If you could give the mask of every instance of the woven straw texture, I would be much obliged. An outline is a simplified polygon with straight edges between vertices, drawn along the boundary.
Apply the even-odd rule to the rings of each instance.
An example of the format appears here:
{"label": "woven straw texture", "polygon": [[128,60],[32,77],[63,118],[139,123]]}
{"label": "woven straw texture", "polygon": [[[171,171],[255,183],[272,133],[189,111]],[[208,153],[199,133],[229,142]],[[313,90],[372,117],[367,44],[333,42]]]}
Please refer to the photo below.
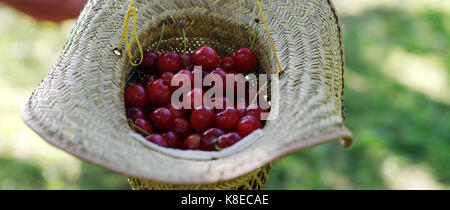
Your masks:
{"label": "woven straw texture", "polygon": [[[119,57],[112,52],[118,46],[129,1],[121,0],[90,0],[81,14],[57,63],[50,73],[30,96],[23,108],[22,115],[25,122],[48,142],[80,158],[134,178],[129,179],[134,189],[260,189],[265,182],[270,168],[265,166],[275,160],[290,153],[340,138],[344,147],[352,143],[352,133],[344,127],[343,106],[343,83],[344,59],[342,37],[336,13],[329,0],[265,0],[261,2],[281,65],[285,73],[280,78],[278,92],[271,92],[272,112],[279,110],[279,118],[267,122],[266,126],[231,147],[219,152],[183,151],[161,148],[147,142],[133,132],[128,125],[125,113],[123,95],[127,76],[132,69],[125,52]],[[177,23],[181,20],[185,21],[188,40],[188,48],[191,53],[196,47],[206,44],[215,47],[220,55],[228,54],[243,46],[250,46],[256,24],[253,19],[261,17],[255,0],[135,0],[134,5],[138,10],[137,30],[142,44],[146,49],[154,49],[160,34],[162,20],[167,18],[166,31],[159,52],[182,50],[181,33]],[[255,51],[259,59],[258,73],[278,73],[277,67],[266,30],[260,30]],[[139,57],[137,47],[133,44],[132,51],[135,58]]]}
{"label": "woven straw texture", "polygon": [[151,181],[143,179],[135,178],[130,177],[128,180],[132,189],[137,190],[262,190],[268,178],[270,171],[273,165],[270,163],[254,171],[231,180],[208,184],[194,184],[186,185],[168,184]]}

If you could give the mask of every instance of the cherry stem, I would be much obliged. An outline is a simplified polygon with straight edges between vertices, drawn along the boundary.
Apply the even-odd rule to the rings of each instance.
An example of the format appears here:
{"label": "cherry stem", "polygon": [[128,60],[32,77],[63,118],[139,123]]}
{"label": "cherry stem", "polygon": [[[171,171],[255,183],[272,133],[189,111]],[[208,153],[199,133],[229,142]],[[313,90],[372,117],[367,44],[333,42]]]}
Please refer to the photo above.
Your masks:
{"label": "cherry stem", "polygon": [[187,48],[187,42],[185,30],[185,25],[183,21],[179,21],[181,22],[179,24],[182,31],[183,36],[184,48],[184,52],[183,50],[184,55],[183,57],[184,63],[185,68],[187,65],[186,60],[187,52],[186,54]]}
{"label": "cherry stem", "polygon": [[253,39],[252,43],[250,47],[251,50],[253,50],[253,46],[255,45],[257,36],[258,36],[259,32],[259,19],[255,19],[256,24],[257,22],[256,28],[256,32]]}
{"label": "cherry stem", "polygon": [[224,148],[220,148],[219,145],[220,141],[218,139],[214,141],[214,148],[218,151],[224,150],[222,149]]}
{"label": "cherry stem", "polygon": [[137,129],[148,136],[152,135],[135,124],[133,123],[131,119],[128,119],[128,122],[130,126],[133,130],[134,131],[136,132],[136,128]]}
{"label": "cherry stem", "polygon": [[162,23],[162,27],[160,37],[156,47],[155,52],[155,54],[158,50],[164,34],[166,20],[163,20]]}

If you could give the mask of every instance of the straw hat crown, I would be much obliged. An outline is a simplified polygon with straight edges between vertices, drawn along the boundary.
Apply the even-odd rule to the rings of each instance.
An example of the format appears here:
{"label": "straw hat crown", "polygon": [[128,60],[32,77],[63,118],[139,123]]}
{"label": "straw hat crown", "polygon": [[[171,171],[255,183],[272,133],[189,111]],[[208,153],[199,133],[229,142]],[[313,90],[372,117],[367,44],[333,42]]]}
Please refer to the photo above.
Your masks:
{"label": "straw hat crown", "polygon": [[[211,183],[233,179],[263,166],[289,153],[340,138],[345,145],[351,144],[351,133],[344,127],[343,106],[343,83],[344,57],[341,31],[335,9],[330,0],[262,0],[261,3],[283,72],[278,84],[279,92],[271,92],[272,110],[279,110],[277,119],[268,121],[264,129],[255,132],[230,148],[217,152],[183,151],[161,148],[147,142],[133,132],[127,124],[123,95],[127,77],[132,67],[128,61],[127,52],[118,57],[113,51],[119,44],[125,15],[129,6],[129,1],[119,0],[90,0],[81,14],[57,63],[49,74],[31,95],[24,106],[22,114],[24,121],[48,142],[82,159],[121,173],[158,182],[178,184],[192,184]],[[165,37],[158,52],[183,50],[178,22],[183,19],[188,37],[188,49],[191,53],[196,47],[206,44],[215,47],[220,55],[230,54],[242,46],[248,46],[255,32],[255,18],[261,18],[256,2],[252,0],[152,0],[135,0],[134,5],[137,9],[137,30],[142,46],[146,49],[153,49],[158,39],[162,20],[167,20]],[[258,73],[277,73],[278,69],[267,31],[260,30],[255,50],[259,60]],[[134,59],[140,57],[138,48],[135,43],[131,48]]]}

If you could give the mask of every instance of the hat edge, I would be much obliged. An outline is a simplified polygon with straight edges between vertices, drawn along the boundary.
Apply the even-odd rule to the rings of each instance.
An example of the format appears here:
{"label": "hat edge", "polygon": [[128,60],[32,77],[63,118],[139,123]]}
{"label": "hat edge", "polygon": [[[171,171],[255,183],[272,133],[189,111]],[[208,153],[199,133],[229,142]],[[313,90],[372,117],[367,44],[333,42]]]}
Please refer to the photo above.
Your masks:
{"label": "hat edge", "polygon": [[[69,145],[65,145],[43,125],[39,125],[39,120],[33,116],[29,106],[31,100],[30,96],[22,108],[21,117],[25,124],[39,135],[46,142],[55,147],[62,150],[83,161],[100,166],[113,172],[121,174],[125,176],[130,176],[143,179],[147,179],[158,182],[170,184],[206,184],[225,181],[228,181],[251,172],[263,166],[268,163],[275,161],[289,154],[342,138],[352,139],[353,135],[350,130],[343,126],[333,130],[322,132],[316,135],[292,142],[283,149],[275,151],[266,155],[265,158],[246,165],[242,167],[237,166],[233,172],[234,173],[223,173],[219,171],[214,172],[223,174],[220,176],[208,176],[206,174],[198,179],[184,180],[177,180],[166,177],[148,177],[143,174],[127,171],[123,168],[115,166],[109,161],[87,151],[81,152]],[[206,177],[213,177],[210,179],[204,178]]]}

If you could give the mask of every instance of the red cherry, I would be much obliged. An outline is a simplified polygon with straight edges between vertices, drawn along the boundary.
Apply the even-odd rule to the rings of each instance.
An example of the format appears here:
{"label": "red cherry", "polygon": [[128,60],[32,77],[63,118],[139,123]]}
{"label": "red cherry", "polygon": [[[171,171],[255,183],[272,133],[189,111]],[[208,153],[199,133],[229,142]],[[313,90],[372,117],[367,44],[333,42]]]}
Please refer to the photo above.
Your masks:
{"label": "red cherry", "polygon": [[236,105],[236,109],[238,112],[241,118],[242,117],[246,116],[246,110],[247,106],[245,101],[237,101]]}
{"label": "red cherry", "polygon": [[127,107],[126,114],[127,118],[129,118],[134,121],[135,120],[139,118],[145,119],[145,115],[141,108],[135,107],[129,107],[128,109]]}
{"label": "red cherry", "polygon": [[147,105],[147,94],[145,88],[144,88],[140,85],[135,84],[127,88],[127,89],[125,92],[125,102],[127,106],[143,107]]}
{"label": "red cherry", "polygon": [[174,116],[172,112],[169,109],[165,108],[158,108],[150,114],[149,118],[153,126],[160,130],[165,131],[171,128],[174,122]]}
{"label": "red cherry", "polygon": [[219,58],[217,52],[212,48],[208,46],[202,46],[194,51],[192,58],[195,64],[203,67],[203,70],[207,71],[211,71],[213,69],[218,66],[219,60]]}
{"label": "red cherry", "polygon": [[228,133],[219,137],[219,143],[218,147],[222,149],[226,148],[230,146],[231,146],[237,142],[241,140],[241,138],[239,134],[235,132],[232,132]]}
{"label": "red cherry", "polygon": [[245,116],[245,109],[237,109],[238,112],[241,118]]}
{"label": "red cherry", "polygon": [[[151,125],[147,120],[143,119],[139,119],[141,118],[134,120],[133,124],[134,123],[137,126],[145,131],[150,134],[152,133],[152,129]],[[135,129],[137,133],[141,134],[142,136],[146,136],[148,135],[138,129]]]}
{"label": "red cherry", "polygon": [[205,151],[214,151],[216,150],[215,146],[216,142],[219,143],[218,140],[219,137],[225,134],[222,130],[215,128],[211,128],[204,132],[203,135],[201,143],[201,149]]}
{"label": "red cherry", "polygon": [[195,107],[199,105],[201,106],[203,103],[203,98],[205,93],[203,89],[199,88],[195,88],[186,94],[186,98],[183,101],[183,107],[189,111],[192,111]]}
{"label": "red cherry", "polygon": [[168,147],[168,144],[166,138],[159,134],[153,134],[151,135],[146,137],[146,141],[147,139],[148,141],[163,147]]}
{"label": "red cherry", "polygon": [[182,144],[182,143],[180,139],[173,131],[171,131],[164,133],[162,136],[166,138],[167,144],[169,148],[173,148],[177,149],[181,148]]}
{"label": "red cherry", "polygon": [[[195,68],[194,69],[194,65],[189,65],[191,66],[187,66],[186,69],[187,70],[192,72]],[[191,62],[192,64],[192,59]]]}
{"label": "red cherry", "polygon": [[172,85],[170,84],[173,88],[174,89],[176,89],[176,87],[181,87],[185,84],[183,83],[190,83],[192,88],[194,84],[194,75],[189,71],[185,69],[180,71],[177,74],[176,73],[172,79],[173,83],[178,85]]}
{"label": "red cherry", "polygon": [[[243,88],[246,88],[247,85],[246,84],[248,83],[243,74],[239,73],[237,74],[228,74],[228,76],[231,80],[232,79],[234,85],[233,90],[234,88],[234,95],[236,99],[238,97],[238,93],[244,91],[242,90],[238,90],[240,86],[243,86]],[[231,87],[230,88],[231,90]]]}
{"label": "red cherry", "polygon": [[170,86],[172,78],[174,77],[174,74],[170,72],[166,72],[161,75],[161,79],[162,79],[165,85]]}
{"label": "red cherry", "polygon": [[148,94],[150,101],[153,105],[160,106],[164,106],[170,103],[171,99],[172,92],[170,87],[164,83],[165,82],[161,79],[157,79],[147,88]]}
{"label": "red cherry", "polygon": [[241,48],[235,53],[234,57],[235,67],[237,71],[243,73],[247,73],[253,71],[257,65],[257,59],[256,55],[251,49],[247,48]]}
{"label": "red cherry", "polygon": [[210,74],[217,74],[222,77],[225,83],[227,73],[223,68],[219,67],[215,68]]}
{"label": "red cherry", "polygon": [[228,132],[234,130],[235,130],[236,127],[241,117],[240,116],[237,110],[233,108],[227,108],[227,109],[221,112],[216,115],[216,127],[226,132]]}
{"label": "red cherry", "polygon": [[188,121],[185,119],[180,118],[176,118],[174,121],[174,123],[172,129],[179,137],[184,138],[191,134],[192,131]]}
{"label": "red cherry", "polygon": [[175,118],[180,118],[187,119],[188,115],[188,113],[186,113],[186,111],[181,108],[182,109],[177,109],[171,104],[167,105],[166,108],[170,110],[173,114]]}
{"label": "red cherry", "polygon": [[191,126],[194,130],[198,132],[202,132],[208,129],[213,127],[215,124],[216,118],[216,114],[212,110],[208,108],[203,106],[204,107],[199,107],[193,110],[190,119]]}
{"label": "red cherry", "polygon": [[250,134],[254,131],[258,129],[262,128],[262,124],[260,120],[253,116],[249,115],[244,117],[239,121],[239,122],[237,126],[237,132],[238,132],[240,136],[245,137]]}
{"label": "red cherry", "polygon": [[[194,88],[202,88],[206,90],[209,89],[209,86],[203,86],[204,79],[209,75],[209,72],[198,69],[194,69],[193,71],[192,69],[192,75],[194,76],[193,85]],[[195,78],[197,74],[197,76],[200,75],[200,77],[201,75],[201,80],[199,80],[200,78],[197,78],[197,80],[201,81],[200,82],[199,85],[196,85],[195,82]]]}
{"label": "red cherry", "polygon": [[183,149],[188,150],[200,150],[200,146],[202,138],[202,135],[197,133],[195,134],[193,134],[184,139],[183,144]]}
{"label": "red cherry", "polygon": [[160,55],[157,61],[157,64],[160,72],[162,73],[167,72],[177,73],[183,66],[182,62],[179,55],[177,53],[169,52],[170,53],[165,53]]}
{"label": "red cherry", "polygon": [[[222,80],[222,87],[224,93],[226,90],[226,78],[227,72],[223,69],[219,67],[220,68],[217,68],[210,73],[210,75],[218,75]],[[214,82],[212,82],[212,86],[210,87],[214,87],[215,86]]]}
{"label": "red cherry", "polygon": [[145,51],[143,55],[143,60],[141,64],[142,69],[149,74],[156,73],[157,69],[157,65],[158,55],[157,55],[154,53],[149,51]]}
{"label": "red cherry", "polygon": [[256,104],[253,104],[249,105],[246,109],[245,115],[249,115],[253,116],[259,120],[263,120],[261,118],[261,114],[265,112],[265,110],[260,107],[260,106]]}
{"label": "red cherry", "polygon": [[225,97],[214,97],[211,99],[212,105],[214,112],[218,113],[224,111],[227,107],[227,98]]}
{"label": "red cherry", "polygon": [[192,56],[188,54],[180,53],[179,54],[180,58],[182,62],[182,66],[185,67],[185,68],[189,66],[194,65],[192,61]]}
{"label": "red cherry", "polygon": [[209,75],[209,72],[198,69],[194,69],[193,71],[192,69],[192,75],[196,76],[195,75],[200,73],[200,74],[202,77],[202,85],[203,83],[203,79],[204,81],[205,77]]}
{"label": "red cherry", "polygon": [[220,67],[227,71],[233,71],[235,69],[235,65],[234,58],[232,55],[225,55],[227,56],[223,56],[220,62]]}
{"label": "red cherry", "polygon": [[141,83],[141,84],[146,90],[151,84],[151,82],[152,84],[154,80],[157,79],[155,75],[144,75],[143,79]]}

